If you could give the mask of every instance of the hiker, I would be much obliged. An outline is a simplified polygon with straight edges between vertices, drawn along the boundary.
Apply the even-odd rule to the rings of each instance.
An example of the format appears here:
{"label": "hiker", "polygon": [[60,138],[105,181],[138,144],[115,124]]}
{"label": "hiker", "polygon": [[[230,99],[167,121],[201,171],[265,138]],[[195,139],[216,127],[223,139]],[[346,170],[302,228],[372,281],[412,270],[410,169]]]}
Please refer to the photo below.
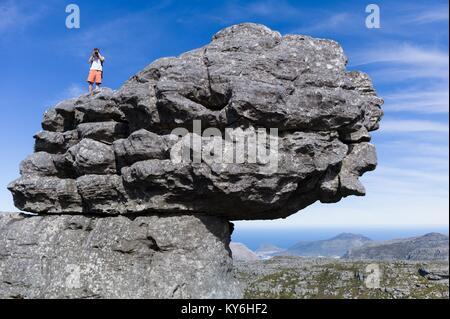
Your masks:
{"label": "hiker", "polygon": [[90,67],[89,75],[87,81],[89,84],[89,91],[92,95],[93,93],[93,85],[95,82],[96,86],[96,89],[100,87],[102,82],[103,74],[103,64],[105,60],[105,58],[100,54],[100,50],[98,48],[94,48],[92,53],[89,59]]}

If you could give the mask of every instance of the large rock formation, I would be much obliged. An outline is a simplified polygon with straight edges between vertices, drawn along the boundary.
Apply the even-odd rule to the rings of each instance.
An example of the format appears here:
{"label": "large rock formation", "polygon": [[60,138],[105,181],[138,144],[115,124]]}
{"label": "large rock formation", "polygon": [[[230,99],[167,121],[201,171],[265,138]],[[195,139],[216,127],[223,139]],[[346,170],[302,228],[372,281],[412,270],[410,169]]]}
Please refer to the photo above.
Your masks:
{"label": "large rock formation", "polygon": [[[21,177],[9,185],[18,208],[35,213],[71,214],[76,213],[119,214],[168,213],[203,214],[224,216],[230,219],[270,219],[289,216],[318,200],[325,202],[335,202],[348,195],[362,195],[366,192],[357,177],[376,166],[376,154],[368,132],[377,129],[382,112],[380,108],[382,100],[377,97],[368,76],[360,72],[345,70],[347,59],[337,42],[296,35],[283,36],[261,25],[243,24],[227,28],[217,33],[210,44],[177,57],[157,60],[129,80],[117,91],[103,90],[92,98],[88,95],[62,102],[45,113],[42,125],[44,130],[36,135],[35,152],[21,163]],[[190,147],[194,160],[174,162],[174,152],[181,143]],[[196,123],[223,136],[210,138],[211,131],[194,132]],[[231,140],[240,138],[256,148],[240,147]],[[185,127],[183,138],[171,132]],[[255,162],[250,161],[252,152],[257,153]],[[205,137],[200,142],[198,132]],[[263,135],[267,129],[269,138]],[[258,139],[251,140],[258,133]]]}
{"label": "large rock formation", "polygon": [[0,217],[0,298],[236,298],[240,296],[239,286],[232,276],[232,262],[228,251],[230,228],[229,222],[217,217],[175,216],[144,216],[133,218],[123,217],[92,217],[80,215],[44,216],[28,217],[14,214]]}
{"label": "large rock formation", "polygon": [[378,128],[382,101],[376,94],[367,75],[356,71],[346,72],[346,57],[337,42],[298,35],[283,36],[261,25],[242,24],[227,28],[217,33],[210,44],[177,57],[157,60],[130,79],[117,91],[103,89],[93,96],[87,95],[60,103],[46,112],[42,122],[43,130],[35,135],[35,151],[20,164],[21,177],[8,186],[19,209],[41,215],[18,220],[13,216],[1,218],[0,247],[0,295],[31,297],[235,297],[240,295],[229,276],[229,220],[248,219],[270,219],[289,216],[318,200],[325,203],[336,202],[349,195],[364,195],[365,191],[357,177],[376,167],[376,155],[368,133]]}

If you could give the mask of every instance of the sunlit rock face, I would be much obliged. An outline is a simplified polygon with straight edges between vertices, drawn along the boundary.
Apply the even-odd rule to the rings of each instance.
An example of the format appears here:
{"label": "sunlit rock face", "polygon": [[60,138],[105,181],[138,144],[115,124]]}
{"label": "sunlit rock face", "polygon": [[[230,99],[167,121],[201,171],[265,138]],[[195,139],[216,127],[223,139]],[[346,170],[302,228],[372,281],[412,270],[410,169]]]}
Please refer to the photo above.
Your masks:
{"label": "sunlit rock face", "polygon": [[[87,95],[60,103],[46,112],[42,124],[43,131],[36,134],[35,152],[21,163],[21,177],[9,185],[17,207],[22,210],[40,214],[90,214],[111,215],[134,214],[191,214],[220,216],[229,219],[271,219],[288,216],[317,201],[336,202],[349,195],[365,195],[365,190],[358,177],[377,166],[375,148],[370,142],[369,132],[377,129],[382,113],[382,100],[377,96],[367,74],[346,70],[347,59],[337,42],[300,35],[282,35],[259,24],[239,24],[216,33],[208,45],[175,57],[159,59],[131,78],[117,91],[103,89],[93,96]],[[180,154],[187,150],[191,156],[186,161]]]}

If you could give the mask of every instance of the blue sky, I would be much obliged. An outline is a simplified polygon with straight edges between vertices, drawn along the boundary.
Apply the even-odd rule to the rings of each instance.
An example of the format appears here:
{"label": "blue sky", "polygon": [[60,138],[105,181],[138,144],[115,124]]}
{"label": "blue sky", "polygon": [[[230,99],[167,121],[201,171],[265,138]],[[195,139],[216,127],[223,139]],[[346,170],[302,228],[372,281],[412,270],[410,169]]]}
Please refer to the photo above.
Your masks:
{"label": "blue sky", "polygon": [[[100,47],[107,58],[104,85],[116,89],[132,75],[157,58],[177,55],[185,51],[207,44],[214,33],[229,25],[242,22],[262,23],[283,34],[296,33],[337,40],[343,47],[349,59],[349,69],[358,69],[370,74],[378,92],[386,101],[381,129],[373,134],[373,141],[378,150],[379,166],[376,171],[367,173],[363,178],[368,196],[361,198],[350,197],[334,205],[316,204],[286,219],[267,222],[238,222],[240,229],[262,227],[289,228],[301,226],[319,227],[364,226],[383,227],[448,226],[449,173],[448,34],[448,3],[444,1],[376,1],[381,10],[381,29],[367,29],[364,22],[366,17],[365,8],[369,1],[139,1],[62,1],[0,0],[0,150],[0,211],[13,211],[12,197],[6,189],[7,183],[18,177],[18,163],[33,151],[33,134],[40,130],[40,121],[45,110],[60,100],[84,93],[88,66],[86,61],[92,47]],[[68,30],[65,26],[65,8],[70,2],[79,5],[81,12],[81,28]]]}

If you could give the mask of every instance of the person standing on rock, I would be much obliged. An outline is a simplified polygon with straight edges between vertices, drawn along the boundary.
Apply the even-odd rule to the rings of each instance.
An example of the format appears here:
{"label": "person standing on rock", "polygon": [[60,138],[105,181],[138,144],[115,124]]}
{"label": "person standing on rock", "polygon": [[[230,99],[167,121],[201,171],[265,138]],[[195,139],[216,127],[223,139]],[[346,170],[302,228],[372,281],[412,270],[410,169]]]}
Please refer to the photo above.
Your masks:
{"label": "person standing on rock", "polygon": [[105,56],[104,58],[100,53],[100,51],[98,48],[94,48],[92,53],[89,59],[90,67],[90,69],[87,81],[89,84],[89,91],[92,95],[93,93],[93,86],[94,82],[96,84],[96,88],[100,88],[102,82],[103,76],[103,64],[105,60]]}

